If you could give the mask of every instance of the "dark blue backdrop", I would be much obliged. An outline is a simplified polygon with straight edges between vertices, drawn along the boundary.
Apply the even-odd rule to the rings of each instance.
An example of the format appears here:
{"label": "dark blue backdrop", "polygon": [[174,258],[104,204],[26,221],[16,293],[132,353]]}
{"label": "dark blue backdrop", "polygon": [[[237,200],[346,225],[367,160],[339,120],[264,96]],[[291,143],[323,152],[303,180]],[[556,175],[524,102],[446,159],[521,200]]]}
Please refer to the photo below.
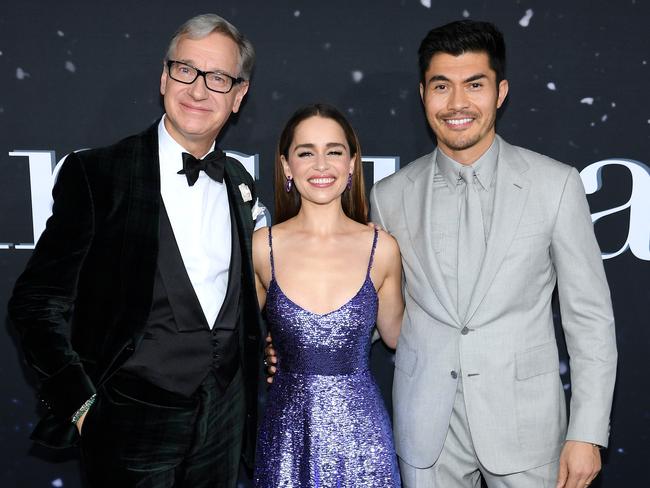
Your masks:
{"label": "dark blue backdrop", "polygon": [[[503,30],[508,44],[510,95],[497,129],[506,139],[584,169],[605,160],[600,178],[583,171],[583,179],[603,184],[588,197],[593,214],[622,207],[596,221],[596,233],[604,253],[613,255],[604,261],[614,300],[620,358],[610,448],[605,454],[605,471],[595,485],[609,488],[645,485],[650,419],[647,358],[649,341],[650,263],[650,129],[648,3],[641,0],[609,1],[504,0],[500,2],[413,0],[299,2],[283,0],[271,2],[194,0],[188,7],[179,2],[123,0],[89,2],[24,0],[5,5],[0,16],[0,237],[0,316],[4,316],[10,289],[29,256],[29,244],[34,241],[33,216],[49,190],[47,178],[38,180],[38,171],[72,150],[106,144],[145,127],[161,114],[158,87],[162,58],[170,35],[181,22],[198,13],[214,11],[229,19],[251,38],[258,52],[258,63],[246,103],[223,137],[222,147],[259,156],[259,192],[264,202],[272,203],[272,159],[276,138],[286,118],[300,104],[322,100],[343,108],[358,131],[365,155],[399,158],[402,165],[433,148],[419,100],[416,52],[420,40],[431,27],[464,17],[494,21]],[[33,446],[27,438],[37,416],[32,374],[24,369],[11,330],[0,336],[0,485],[10,487],[80,487],[75,452],[52,453]],[[391,354],[380,345],[374,345],[372,361],[388,404],[392,370]],[[569,378],[564,361],[561,370],[569,391]]]}

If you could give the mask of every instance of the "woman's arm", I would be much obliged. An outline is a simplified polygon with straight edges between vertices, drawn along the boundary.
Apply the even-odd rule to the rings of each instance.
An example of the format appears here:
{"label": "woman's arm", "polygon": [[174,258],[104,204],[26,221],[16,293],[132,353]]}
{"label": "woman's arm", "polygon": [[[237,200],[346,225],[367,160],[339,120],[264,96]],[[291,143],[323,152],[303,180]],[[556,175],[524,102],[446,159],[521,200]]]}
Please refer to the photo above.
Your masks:
{"label": "woman's arm", "polygon": [[266,301],[267,286],[270,281],[270,262],[269,258],[268,231],[268,227],[263,227],[254,232],[252,242],[252,254],[255,279],[256,292],[260,309],[263,309]]}
{"label": "woman's arm", "polygon": [[384,277],[377,291],[379,302],[377,325],[382,340],[391,348],[396,348],[400,332],[404,308],[404,302],[402,294],[402,271],[400,251],[396,240],[386,232],[380,231],[375,257],[375,269]]}

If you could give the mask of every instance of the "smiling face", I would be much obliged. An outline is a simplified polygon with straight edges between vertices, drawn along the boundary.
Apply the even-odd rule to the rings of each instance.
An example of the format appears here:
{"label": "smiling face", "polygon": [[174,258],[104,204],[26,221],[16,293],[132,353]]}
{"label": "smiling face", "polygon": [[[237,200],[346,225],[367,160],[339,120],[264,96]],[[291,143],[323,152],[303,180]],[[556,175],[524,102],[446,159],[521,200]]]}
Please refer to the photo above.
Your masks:
{"label": "smiling face", "polygon": [[346,187],[349,175],[353,173],[355,161],[355,155],[350,153],[350,149],[343,129],[337,122],[329,118],[314,116],[302,121],[296,126],[293,137],[287,156],[282,155],[281,160],[285,176],[291,177],[297,190],[300,194],[303,202],[308,201],[318,204],[327,204],[339,199]]}
{"label": "smiling face", "polygon": [[[161,76],[160,92],[163,96],[166,114],[165,127],[172,137],[183,147],[197,157],[202,157],[208,150],[232,113],[237,112],[248,89],[248,81],[233,86],[229,93],[219,93],[208,90],[202,77],[198,77],[192,84],[183,84],[170,78],[165,66]],[[239,50],[235,41],[220,33],[215,32],[201,39],[190,39],[184,36],[178,42],[173,59],[188,64],[204,71],[219,71],[235,77],[239,75],[240,63]]]}
{"label": "smiling face", "polygon": [[497,88],[496,73],[490,67],[488,55],[483,52],[467,52],[457,56],[439,52],[432,57],[424,78],[425,82],[420,84],[420,92],[429,124],[436,136],[439,148],[451,158],[462,164],[472,164],[489,148],[495,138],[495,125],[497,110],[504,103],[508,90],[508,82],[502,79]]}

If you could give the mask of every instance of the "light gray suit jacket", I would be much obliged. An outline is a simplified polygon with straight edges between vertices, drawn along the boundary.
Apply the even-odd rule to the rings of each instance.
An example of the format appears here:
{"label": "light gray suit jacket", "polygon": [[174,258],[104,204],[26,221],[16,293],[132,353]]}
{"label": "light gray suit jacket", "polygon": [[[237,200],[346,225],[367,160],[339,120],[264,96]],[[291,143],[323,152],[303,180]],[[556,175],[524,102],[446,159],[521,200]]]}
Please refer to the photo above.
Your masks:
{"label": "light gray suit jacket", "polygon": [[[577,170],[542,155],[508,144],[497,136],[499,150],[492,224],[485,257],[471,301],[466,322],[462,322],[444,280],[436,254],[444,252],[445,230],[433,228],[431,215],[436,152],[423,156],[393,175],[376,183],[371,193],[371,219],[385,228],[398,240],[402,255],[406,309],[396,354],[393,394],[395,439],[398,456],[412,466],[423,468],[432,466],[440,454],[447,432],[457,386],[456,372],[462,371],[467,414],[475,449],[482,464],[496,475],[526,470],[557,459],[564,439],[607,445],[617,357],[611,299],[582,183]],[[559,374],[559,362],[550,301],[557,281],[562,321],[570,359],[572,393],[568,431],[563,387]],[[467,325],[469,333],[460,332]]]}

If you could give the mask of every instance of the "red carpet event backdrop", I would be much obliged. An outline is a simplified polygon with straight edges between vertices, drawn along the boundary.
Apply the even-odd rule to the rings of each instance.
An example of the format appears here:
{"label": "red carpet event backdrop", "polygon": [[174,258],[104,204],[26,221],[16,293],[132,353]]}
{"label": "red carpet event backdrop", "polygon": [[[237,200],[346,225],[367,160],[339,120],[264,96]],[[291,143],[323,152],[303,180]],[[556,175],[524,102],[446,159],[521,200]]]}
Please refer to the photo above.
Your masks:
{"label": "red carpet event backdrop", "polygon": [[[0,14],[0,152],[0,312],[4,318],[13,283],[25,265],[48,217],[54,166],[71,151],[104,145],[144,129],[162,114],[158,83],[167,42],[179,24],[198,13],[215,12],[229,20],[254,42],[258,59],[247,99],[220,141],[221,147],[243,162],[256,179],[261,202],[271,209],[274,147],[283,123],[298,106],[322,100],[343,109],[360,135],[367,185],[390,174],[417,157],[431,151],[435,142],[427,126],[418,93],[417,47],[430,28],[461,18],[493,21],[504,33],[508,49],[509,95],[496,129],[507,140],[577,167],[586,190],[613,298],[619,351],[619,369],[612,418],[610,447],[604,454],[604,471],[592,486],[612,488],[646,485],[650,450],[650,391],[648,359],[650,334],[650,37],[647,28],[650,4],[642,0],[599,1],[505,0],[501,2],[410,0],[300,2],[281,0],[271,2],[240,0],[179,2],[118,0],[97,2],[25,0],[5,3]],[[13,330],[7,326],[0,339],[0,487],[81,487],[76,452],[52,452],[32,444],[28,437],[38,416],[33,374],[24,367]],[[392,377],[392,352],[375,343],[371,362],[389,409]],[[571,388],[566,351],[559,366],[568,396]],[[251,486],[244,474],[239,486]]]}

